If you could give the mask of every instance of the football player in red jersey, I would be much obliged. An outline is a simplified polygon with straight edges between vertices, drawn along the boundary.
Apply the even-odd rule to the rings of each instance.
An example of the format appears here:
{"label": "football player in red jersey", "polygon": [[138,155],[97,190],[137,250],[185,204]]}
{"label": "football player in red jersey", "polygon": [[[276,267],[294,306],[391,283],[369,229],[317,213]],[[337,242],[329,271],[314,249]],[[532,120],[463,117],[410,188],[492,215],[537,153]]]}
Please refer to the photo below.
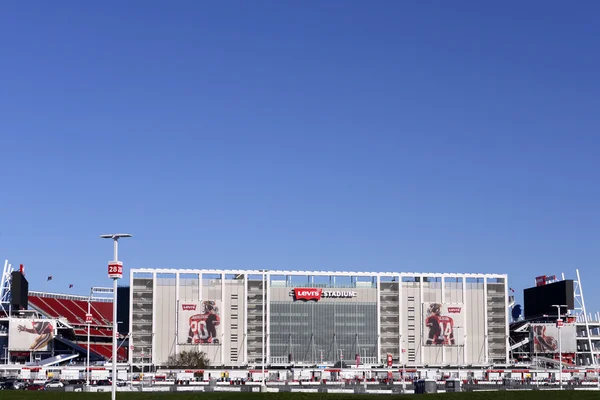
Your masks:
{"label": "football player in red jersey", "polygon": [[220,318],[218,314],[218,309],[214,301],[205,301],[202,303],[203,309],[203,313],[194,315],[189,318],[189,326],[190,326],[187,343],[196,344],[219,344],[219,340],[217,337],[216,327],[220,324]]}
{"label": "football player in red jersey", "polygon": [[454,345],[455,341],[453,333],[454,329],[454,321],[450,316],[441,316],[442,305],[438,303],[431,303],[427,311],[427,316],[425,324],[429,328],[428,337],[426,341],[426,345]]}
{"label": "football player in red jersey", "polygon": [[52,339],[54,330],[53,326],[50,322],[44,321],[32,321],[32,328],[28,328],[24,325],[19,325],[17,329],[19,332],[23,332],[40,335],[34,340],[34,343],[30,346],[30,350],[35,351],[39,350],[45,347]]}

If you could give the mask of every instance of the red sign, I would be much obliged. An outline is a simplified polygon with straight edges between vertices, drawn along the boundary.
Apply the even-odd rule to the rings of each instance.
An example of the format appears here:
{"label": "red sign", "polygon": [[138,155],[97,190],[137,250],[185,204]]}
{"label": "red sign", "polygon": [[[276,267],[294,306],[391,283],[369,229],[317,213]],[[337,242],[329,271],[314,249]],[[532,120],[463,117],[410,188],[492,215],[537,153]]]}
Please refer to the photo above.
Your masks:
{"label": "red sign", "polygon": [[118,261],[110,261],[108,265],[108,277],[111,279],[121,279],[123,276],[123,266],[122,262]]}
{"label": "red sign", "polygon": [[546,277],[545,275],[543,276],[539,276],[535,278],[536,284],[536,286],[541,286],[545,285],[546,281]]}
{"label": "red sign", "polygon": [[563,320],[561,319],[557,319],[556,322],[556,326],[558,327],[562,327],[563,325]]}
{"label": "red sign", "polygon": [[402,348],[402,353],[406,353],[406,348]]}
{"label": "red sign", "polygon": [[195,311],[197,307],[197,305],[195,304],[182,304],[182,310],[185,311]]}
{"label": "red sign", "polygon": [[90,313],[86,314],[86,321],[85,319],[86,324],[91,324],[93,323],[93,319],[92,314],[88,314]]}
{"label": "red sign", "polygon": [[390,367],[392,366],[393,362],[393,356],[390,354],[388,354],[387,357],[387,366]]}
{"label": "red sign", "polygon": [[312,288],[294,288],[293,292],[295,300],[299,300],[308,301],[312,300],[317,301],[321,299],[322,289]]}
{"label": "red sign", "polygon": [[448,312],[449,313],[460,313],[461,311],[461,307],[449,307],[447,308]]}

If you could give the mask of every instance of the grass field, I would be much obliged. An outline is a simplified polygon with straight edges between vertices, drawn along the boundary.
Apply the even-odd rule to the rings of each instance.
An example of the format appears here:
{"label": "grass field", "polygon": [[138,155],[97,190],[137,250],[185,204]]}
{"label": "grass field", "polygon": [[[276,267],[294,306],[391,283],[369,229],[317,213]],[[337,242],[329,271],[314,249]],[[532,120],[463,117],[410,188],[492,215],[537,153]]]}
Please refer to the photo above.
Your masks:
{"label": "grass field", "polygon": [[[365,400],[384,399],[392,397],[414,400],[425,396],[427,400],[553,400],[595,400],[600,398],[600,393],[596,391],[500,391],[496,392],[482,392],[412,395],[359,395],[304,393],[169,393],[136,392],[132,393],[125,392],[116,394],[119,400],[235,400],[341,400],[348,398],[355,400]],[[73,400],[80,399],[101,400],[110,399],[110,392],[106,393],[47,392],[21,391],[0,391],[0,400],[40,399],[45,400]]]}

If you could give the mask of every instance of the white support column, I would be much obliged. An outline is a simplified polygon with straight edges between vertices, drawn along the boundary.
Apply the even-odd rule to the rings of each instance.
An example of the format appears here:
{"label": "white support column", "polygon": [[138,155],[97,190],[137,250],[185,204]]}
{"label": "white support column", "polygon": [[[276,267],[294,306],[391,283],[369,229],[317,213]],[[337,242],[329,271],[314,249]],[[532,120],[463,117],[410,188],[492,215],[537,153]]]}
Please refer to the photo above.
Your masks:
{"label": "white support column", "polygon": [[425,364],[424,349],[424,345],[423,338],[424,334],[423,329],[424,322],[423,307],[424,298],[423,293],[423,283],[424,277],[419,275],[419,289],[420,293],[419,296],[420,310],[419,329],[420,335],[419,339],[420,347],[419,345],[420,363],[421,366]]}
{"label": "white support column", "polygon": [[157,272],[152,272],[153,280],[153,290],[152,295],[153,299],[152,308],[152,326],[151,333],[152,331],[151,338],[151,363],[156,365],[156,352],[157,354],[156,345],[156,326],[157,304]]}
{"label": "white support column", "polygon": [[[133,351],[131,351],[132,346],[134,348],[133,322],[133,310],[134,278],[134,274],[130,269],[130,282],[129,305],[129,334],[130,332],[129,338],[128,361],[131,366],[133,363]],[[87,328],[89,330],[89,324]],[[87,373],[89,374],[89,370]],[[8,364],[8,359],[7,362]]]}
{"label": "white support column", "polygon": [[[598,362],[597,364],[595,353],[592,344],[591,331],[590,333],[589,320],[587,314],[585,303],[579,271],[580,270],[576,269],[576,273],[578,284],[579,292],[581,299],[581,303],[582,311],[584,318],[585,327],[586,331],[585,332],[587,336],[590,353],[592,364],[596,370]],[[600,386],[600,379],[598,383]]]}
{"label": "white support column", "polygon": [[403,324],[404,320],[403,319],[404,315],[403,308],[403,301],[402,280],[402,276],[398,274],[396,278],[398,281],[398,303],[399,311],[398,309],[399,325],[399,341],[398,346],[399,344],[398,350],[400,358],[401,364],[405,364],[405,355],[402,351],[403,347]]}
{"label": "white support column", "polygon": [[468,344],[469,344],[468,340],[467,317],[467,313],[468,309],[467,300],[466,293],[467,295],[467,285],[466,278],[464,275],[462,278],[462,292],[463,314],[463,364],[468,366]]}
{"label": "white support column", "polygon": [[484,362],[487,367],[489,364],[489,342],[488,319],[488,313],[487,290],[487,277],[483,277],[483,294],[484,300],[483,298],[484,312],[484,346],[485,358]]}
{"label": "white support column", "polygon": [[243,361],[245,366],[249,365],[248,364],[248,347],[247,349],[248,342],[247,338],[248,334],[248,323],[247,325],[248,317],[248,279],[249,277],[247,273],[244,276],[244,295],[243,299],[244,303],[243,336]]}
{"label": "white support column", "polygon": [[[221,306],[222,310],[220,310],[221,316],[222,319],[229,321],[230,315],[228,311],[228,303],[226,306],[225,285],[225,273],[221,273]],[[225,365],[225,355],[227,348],[227,340],[225,340],[225,330],[221,328],[221,338],[220,342],[221,358],[221,365]]]}
{"label": "white support column", "polygon": [[382,358],[381,349],[381,312],[380,286],[381,288],[380,281],[380,277],[381,276],[377,275],[376,279],[377,313],[377,364],[381,363]]}
{"label": "white support column", "polygon": [[270,274],[267,270],[266,277],[266,287],[265,285],[266,293],[265,309],[266,319],[266,361],[267,365],[270,364],[271,360],[270,337],[270,301],[271,297],[270,292]]}
{"label": "white support column", "polygon": [[[445,290],[445,280],[444,276],[441,276],[441,303],[444,304],[446,303]],[[441,346],[442,356],[442,364],[445,365],[446,363],[446,348],[445,346]],[[453,351],[454,348],[450,348],[451,350],[449,351]],[[458,352],[458,348],[456,348],[457,350]]]}
{"label": "white support column", "polygon": [[198,300],[199,302],[203,301],[203,275],[201,271],[198,275]]}
{"label": "white support column", "polygon": [[508,277],[506,274],[504,277],[505,299],[505,338],[506,364],[508,364],[510,360],[510,353],[509,334],[510,336],[509,328],[510,322],[509,317],[510,319],[509,310],[509,296]]}
{"label": "white support column", "polygon": [[180,273],[176,271],[175,276],[175,299],[176,297],[175,306],[175,344],[174,348],[175,350],[175,354],[179,354],[179,339],[178,335],[179,335],[178,329],[179,315],[180,293]]}

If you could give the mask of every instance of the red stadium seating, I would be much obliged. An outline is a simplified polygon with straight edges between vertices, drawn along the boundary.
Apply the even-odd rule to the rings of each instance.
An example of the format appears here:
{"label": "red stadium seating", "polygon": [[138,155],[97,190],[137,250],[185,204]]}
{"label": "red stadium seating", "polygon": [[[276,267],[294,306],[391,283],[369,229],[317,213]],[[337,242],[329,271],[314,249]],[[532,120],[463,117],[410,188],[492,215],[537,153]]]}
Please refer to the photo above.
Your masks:
{"label": "red stadium seating", "polygon": [[[51,294],[43,294],[37,293],[29,296],[29,304],[47,317],[52,318],[65,318],[69,324],[74,327],[74,332],[76,336],[87,336],[87,326],[85,322],[88,304],[86,301],[61,295],[60,298]],[[92,301],[90,305],[90,313],[92,314],[93,322],[90,327],[90,337],[112,337],[112,302]]]}
{"label": "red stadium seating", "polygon": [[95,302],[94,301],[93,306],[97,311],[104,319],[108,321],[112,321],[112,316],[113,310],[112,303],[100,302]]}
{"label": "red stadium seating", "polygon": [[[87,302],[79,300],[61,298],[57,298],[49,296],[29,296],[29,302],[33,307],[38,309],[49,317],[55,318],[62,317],[66,318],[69,323],[74,324],[85,324],[85,320],[87,312]],[[112,319],[112,302],[107,302],[91,301],[90,312],[94,320],[92,325],[101,326],[110,326]]]}
{"label": "red stadium seating", "polygon": [[[73,332],[76,338],[75,342],[84,349],[87,348],[87,337],[88,327],[85,322],[88,306],[88,302],[79,296],[58,295],[36,292],[29,295],[29,302],[30,306],[49,318],[64,318],[73,328]],[[90,344],[90,351],[108,360],[112,359],[112,346],[111,341],[113,336],[112,325],[112,318],[113,306],[112,302],[92,301],[90,305],[90,313],[92,314],[93,322],[90,326],[90,338],[94,341],[106,341],[102,343],[95,342]],[[127,348],[121,347],[118,352],[119,360],[125,360],[127,355]]]}
{"label": "red stadium seating", "polygon": [[54,318],[62,317],[66,318],[69,323],[81,324],[85,322],[85,320],[81,322],[78,320],[77,316],[70,311],[64,306],[54,298],[46,297],[39,297],[29,296],[29,302],[34,308],[38,308],[42,313],[49,317]]}

